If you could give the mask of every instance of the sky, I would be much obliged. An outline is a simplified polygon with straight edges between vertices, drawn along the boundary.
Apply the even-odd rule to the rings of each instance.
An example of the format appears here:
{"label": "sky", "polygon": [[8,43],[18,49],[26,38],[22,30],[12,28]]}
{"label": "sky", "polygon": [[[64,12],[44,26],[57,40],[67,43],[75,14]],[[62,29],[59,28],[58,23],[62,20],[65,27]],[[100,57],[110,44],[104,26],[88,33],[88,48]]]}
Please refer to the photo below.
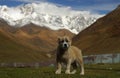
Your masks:
{"label": "sky", "polygon": [[13,7],[18,6],[23,4],[32,3],[37,3],[44,2],[51,3],[57,5],[63,6],[70,7],[75,10],[83,10],[93,12],[93,13],[106,14],[113,10],[114,9],[119,5],[120,5],[120,0],[0,0],[0,5],[6,5],[10,7]]}

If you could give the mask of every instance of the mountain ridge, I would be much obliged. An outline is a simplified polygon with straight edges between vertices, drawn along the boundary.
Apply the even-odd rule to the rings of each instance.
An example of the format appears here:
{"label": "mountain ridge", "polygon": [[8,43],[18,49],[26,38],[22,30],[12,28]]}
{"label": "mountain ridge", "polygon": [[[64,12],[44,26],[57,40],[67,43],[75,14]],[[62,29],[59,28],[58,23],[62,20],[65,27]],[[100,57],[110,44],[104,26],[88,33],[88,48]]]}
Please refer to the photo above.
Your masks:
{"label": "mountain ridge", "polygon": [[[92,14],[88,11],[76,11],[71,9],[67,7],[60,7],[56,5],[45,3],[35,4],[37,3],[31,3],[33,4],[20,5],[22,6],[14,7],[0,6],[0,18],[4,19],[8,24],[12,26],[19,27],[32,23],[40,26],[49,28],[53,30],[66,29],[67,29],[73,33],[77,33],[76,34],[87,27],[98,19],[98,18],[104,16],[102,15],[96,14]],[[63,12],[61,11],[62,9],[63,11]]]}

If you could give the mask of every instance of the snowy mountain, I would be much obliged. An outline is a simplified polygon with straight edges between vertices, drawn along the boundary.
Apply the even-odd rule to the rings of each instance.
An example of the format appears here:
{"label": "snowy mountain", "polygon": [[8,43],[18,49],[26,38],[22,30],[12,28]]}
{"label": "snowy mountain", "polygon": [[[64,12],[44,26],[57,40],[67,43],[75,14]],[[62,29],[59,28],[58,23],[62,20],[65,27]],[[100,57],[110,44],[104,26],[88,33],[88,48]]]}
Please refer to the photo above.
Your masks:
{"label": "snowy mountain", "polygon": [[10,7],[4,6],[0,6],[0,19],[2,19],[6,21],[9,25],[16,27],[21,27],[28,24],[32,23],[40,26],[44,26],[51,29],[55,30],[62,29],[67,29],[74,33],[76,33],[76,34],[90,25],[94,22],[99,18],[103,16],[103,15],[96,14],[92,14],[88,11],[79,11],[73,10],[69,7],[66,7],[62,6],[49,3],[43,3],[35,4],[37,3],[34,3],[30,4],[22,5],[15,7]]}

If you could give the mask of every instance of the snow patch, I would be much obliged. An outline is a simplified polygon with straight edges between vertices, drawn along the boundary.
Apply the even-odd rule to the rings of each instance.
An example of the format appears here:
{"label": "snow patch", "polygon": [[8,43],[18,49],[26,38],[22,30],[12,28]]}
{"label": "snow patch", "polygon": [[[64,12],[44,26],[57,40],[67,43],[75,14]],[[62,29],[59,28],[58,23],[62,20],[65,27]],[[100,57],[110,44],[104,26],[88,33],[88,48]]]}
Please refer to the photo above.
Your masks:
{"label": "snow patch", "polygon": [[103,16],[103,15],[96,14],[92,14],[88,11],[80,11],[72,10],[71,7],[59,6],[54,4],[43,2],[42,2],[38,4],[34,3],[23,5],[15,7],[0,6],[0,18],[4,19],[9,24],[12,26],[16,26],[20,27],[25,25],[31,23],[41,26],[44,26],[50,28],[54,30],[63,29],[67,29],[76,34],[80,32],[80,31],[84,29],[93,23],[99,18]]}

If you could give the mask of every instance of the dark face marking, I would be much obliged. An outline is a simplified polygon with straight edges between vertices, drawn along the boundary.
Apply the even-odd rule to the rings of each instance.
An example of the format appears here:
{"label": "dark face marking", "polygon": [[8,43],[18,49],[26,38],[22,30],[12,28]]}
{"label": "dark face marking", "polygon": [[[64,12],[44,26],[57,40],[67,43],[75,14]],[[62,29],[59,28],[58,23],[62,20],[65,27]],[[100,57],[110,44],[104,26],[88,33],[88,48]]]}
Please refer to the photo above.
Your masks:
{"label": "dark face marking", "polygon": [[59,43],[58,41],[60,47],[64,49],[66,49],[70,47],[71,45],[71,40],[70,42],[69,38],[65,37],[61,38],[58,39]]}

